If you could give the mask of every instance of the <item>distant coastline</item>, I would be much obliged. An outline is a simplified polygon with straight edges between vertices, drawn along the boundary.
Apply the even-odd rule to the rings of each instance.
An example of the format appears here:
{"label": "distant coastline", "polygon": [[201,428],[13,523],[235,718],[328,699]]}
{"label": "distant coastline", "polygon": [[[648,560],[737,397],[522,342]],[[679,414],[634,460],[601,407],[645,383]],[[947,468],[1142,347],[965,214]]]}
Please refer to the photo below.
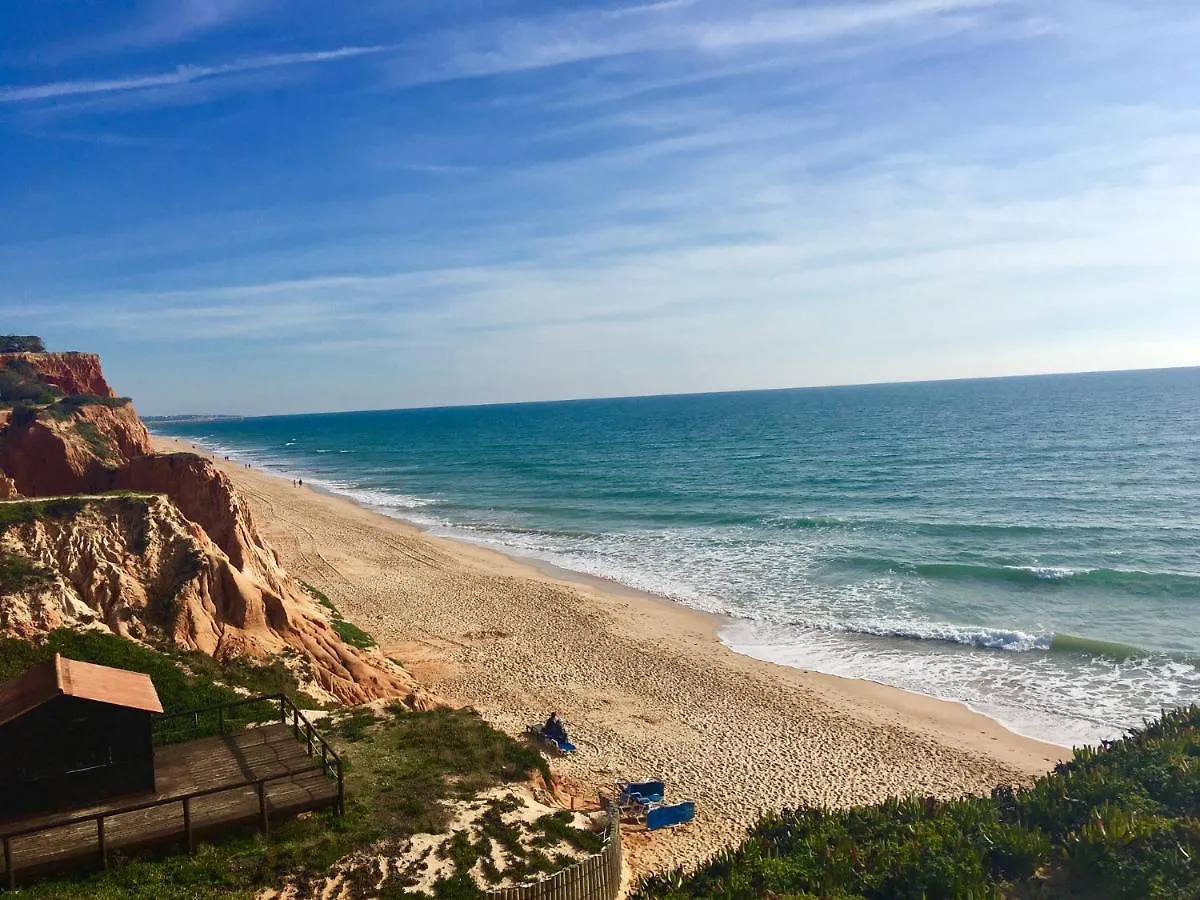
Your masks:
{"label": "distant coastline", "polygon": [[220,415],[212,414],[208,415],[190,414],[178,415],[156,416],[147,415],[140,417],[144,423],[199,423],[242,420],[244,416],[232,415]]}

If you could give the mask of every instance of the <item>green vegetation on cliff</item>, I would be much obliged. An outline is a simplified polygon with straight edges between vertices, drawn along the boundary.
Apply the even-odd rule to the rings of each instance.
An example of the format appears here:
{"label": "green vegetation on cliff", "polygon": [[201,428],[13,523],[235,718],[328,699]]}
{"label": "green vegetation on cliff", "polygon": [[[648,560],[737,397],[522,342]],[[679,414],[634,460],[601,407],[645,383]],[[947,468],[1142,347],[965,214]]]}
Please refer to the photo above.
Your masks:
{"label": "green vegetation on cliff", "polygon": [[90,506],[97,506],[111,503],[144,505],[148,501],[154,499],[156,495],[143,492],[129,491],[112,491],[103,495],[89,496],[76,496],[42,499],[7,501],[0,501],[0,531],[13,525],[37,521],[51,521],[67,519],[78,514]]}
{"label": "green vegetation on cliff", "polygon": [[27,406],[42,406],[54,403],[63,397],[63,393],[42,380],[28,363],[23,360],[15,360],[0,368],[0,408],[21,408]]}
{"label": "green vegetation on cliff", "polygon": [[21,555],[0,551],[0,596],[20,591],[47,582],[53,577],[51,573],[31,560]]}
{"label": "green vegetation on cliff", "polygon": [[59,653],[72,659],[142,672],[150,675],[166,712],[173,712],[235,700],[243,696],[232,688],[237,685],[237,677],[215,680],[211,671],[205,671],[202,678],[182,667],[179,658],[163,652],[159,652],[108,632],[62,629],[49,633],[39,640],[32,641],[0,636],[0,684]]}
{"label": "green vegetation on cliff", "polygon": [[9,334],[0,336],[0,353],[38,353],[45,352],[46,348],[41,337],[28,335],[18,335]]}
{"label": "green vegetation on cliff", "polygon": [[[0,366],[0,409],[15,409],[29,416],[44,408],[57,418],[70,417],[83,407],[98,405],[119,408],[131,403],[128,397],[112,397],[87,393],[68,395],[63,390],[47,381],[30,362],[22,358],[5,359]],[[3,346],[16,346],[19,344],[3,342],[37,341],[40,347],[40,339],[9,336],[0,336],[0,352],[42,352],[36,351],[4,350]]]}
{"label": "green vegetation on cliff", "polygon": [[371,636],[353,623],[346,620],[330,599],[324,593],[305,582],[301,581],[300,585],[330,613],[330,625],[344,642],[359,649],[370,649],[375,647],[376,643]]}
{"label": "green vegetation on cliff", "polygon": [[0,502],[0,531],[11,525],[46,520],[59,520],[68,518],[78,513],[85,507],[86,499],[72,497],[43,500],[25,500]]}
{"label": "green vegetation on cliff", "polygon": [[1172,712],[1119,741],[1105,743],[1100,749],[1083,748],[1028,790],[997,789],[990,797],[943,802],[912,797],[848,810],[797,809],[763,817],[740,847],[719,855],[693,873],[674,872],[644,880],[635,896],[641,900],[682,900],[699,897],[732,900],[771,897],[821,900],[975,898],[1200,898],[1200,706]]}

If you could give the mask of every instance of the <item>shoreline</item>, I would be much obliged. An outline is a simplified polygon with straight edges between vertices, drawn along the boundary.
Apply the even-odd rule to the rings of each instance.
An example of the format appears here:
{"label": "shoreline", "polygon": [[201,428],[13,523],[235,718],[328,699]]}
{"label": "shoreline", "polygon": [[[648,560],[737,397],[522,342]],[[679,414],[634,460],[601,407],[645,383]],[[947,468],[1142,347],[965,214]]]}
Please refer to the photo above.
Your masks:
{"label": "shoreline", "polygon": [[[973,714],[984,717],[1012,735],[1057,748],[1069,755],[1076,744],[1060,743],[1023,730],[999,716],[978,708],[969,700],[946,696],[863,676],[841,674],[779,661],[741,650],[721,633],[722,627],[730,628],[741,620],[722,613],[700,609],[662,595],[609,578],[568,568],[536,556],[521,553],[509,548],[473,538],[469,533],[448,525],[438,526],[406,517],[401,511],[394,514],[376,509],[367,503],[322,484],[316,482],[305,485],[315,492],[350,503],[359,508],[409,527],[434,540],[445,540],[496,553],[510,560],[529,566],[552,580],[583,586],[610,594],[629,595],[649,602],[683,609],[712,622],[712,637],[735,655],[791,670],[852,682],[859,682],[899,691],[909,695],[959,706]],[[153,439],[172,445],[174,449],[206,453],[218,462],[225,462],[209,448],[183,439],[151,432]],[[274,472],[262,468],[255,470],[268,477],[285,479],[291,476],[284,470]],[[240,458],[231,456],[229,461],[246,462]]]}
{"label": "shoreline", "polygon": [[[692,863],[737,840],[761,810],[805,803],[841,806],[910,793],[950,796],[988,791],[998,783],[1024,783],[1070,755],[1068,749],[1020,735],[966,705],[867,680],[851,679],[767,662],[737,653],[718,637],[723,618],[603,579],[422,530],[416,525],[379,513],[332,492],[293,486],[286,478],[207,454],[242,490],[261,529],[291,573],[328,593],[344,616],[366,630],[419,680],[452,703],[474,706],[495,724],[513,733],[557,707],[578,739],[580,753],[554,763],[571,788],[581,794],[610,786],[613,780],[653,774],[668,778],[674,797],[699,800],[701,818],[687,829],[630,842],[630,861],[637,872]],[[154,435],[159,448],[192,450],[191,442]]]}
{"label": "shoreline", "polygon": [[[861,683],[901,692],[907,695],[958,706],[993,723],[1014,736],[1059,749],[1069,756],[1074,748],[1068,744],[1061,744],[1023,732],[1000,719],[974,707],[969,701],[943,697],[870,678],[848,676],[782,663],[740,651],[720,633],[723,628],[731,627],[738,620],[728,615],[697,609],[660,595],[624,584],[618,581],[566,568],[539,558],[501,549],[493,550],[514,561],[527,565],[553,580],[588,587],[602,592],[639,598],[646,602],[680,608],[708,621],[712,629],[712,638],[737,656],[785,669],[851,683]],[[403,518],[382,513],[321,487],[314,486],[314,490],[347,500],[369,511],[405,524],[430,537],[470,544],[485,549],[493,549],[453,534],[445,535],[436,534],[429,528]]]}

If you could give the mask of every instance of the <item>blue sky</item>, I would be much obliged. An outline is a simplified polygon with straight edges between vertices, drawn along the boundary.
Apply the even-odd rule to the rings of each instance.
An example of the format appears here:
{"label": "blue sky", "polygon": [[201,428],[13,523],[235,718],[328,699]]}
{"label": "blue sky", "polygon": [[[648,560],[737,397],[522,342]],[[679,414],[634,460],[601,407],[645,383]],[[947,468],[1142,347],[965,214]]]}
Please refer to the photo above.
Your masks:
{"label": "blue sky", "polygon": [[271,413],[1200,364],[1200,5],[1191,0],[672,0],[638,3],[525,0],[104,0],[9,0],[0,6],[0,331],[42,333],[54,347],[98,350],[119,392],[133,395],[141,412]]}

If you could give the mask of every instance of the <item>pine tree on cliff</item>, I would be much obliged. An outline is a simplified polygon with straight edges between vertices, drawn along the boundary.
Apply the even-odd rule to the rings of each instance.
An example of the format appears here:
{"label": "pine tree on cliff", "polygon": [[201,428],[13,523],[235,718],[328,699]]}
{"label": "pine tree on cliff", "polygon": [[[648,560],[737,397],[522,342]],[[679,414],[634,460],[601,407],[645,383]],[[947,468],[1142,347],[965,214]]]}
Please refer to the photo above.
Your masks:
{"label": "pine tree on cliff", "polygon": [[41,337],[34,336],[13,335],[0,335],[0,352],[7,353],[45,353],[45,346]]}

